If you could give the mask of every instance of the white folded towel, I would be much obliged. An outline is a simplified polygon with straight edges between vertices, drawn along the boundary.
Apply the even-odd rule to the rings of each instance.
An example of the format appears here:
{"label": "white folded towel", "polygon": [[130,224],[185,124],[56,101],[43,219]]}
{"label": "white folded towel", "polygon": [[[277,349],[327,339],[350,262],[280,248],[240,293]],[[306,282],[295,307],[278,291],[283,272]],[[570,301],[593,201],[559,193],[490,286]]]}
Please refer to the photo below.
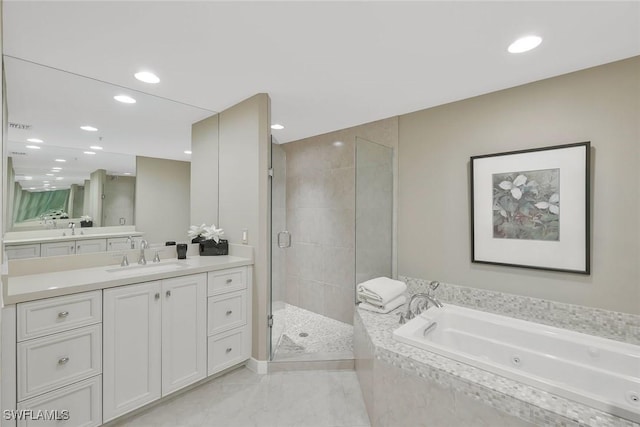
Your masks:
{"label": "white folded towel", "polygon": [[407,288],[405,283],[400,281],[391,279],[386,277],[379,277],[363,282],[358,285],[358,295],[362,301],[380,305],[384,305],[401,295],[403,295]]}
{"label": "white folded towel", "polygon": [[379,313],[385,314],[403,305],[406,301],[405,295],[401,295],[388,303],[384,305],[376,305],[364,302],[358,305],[360,308]]}

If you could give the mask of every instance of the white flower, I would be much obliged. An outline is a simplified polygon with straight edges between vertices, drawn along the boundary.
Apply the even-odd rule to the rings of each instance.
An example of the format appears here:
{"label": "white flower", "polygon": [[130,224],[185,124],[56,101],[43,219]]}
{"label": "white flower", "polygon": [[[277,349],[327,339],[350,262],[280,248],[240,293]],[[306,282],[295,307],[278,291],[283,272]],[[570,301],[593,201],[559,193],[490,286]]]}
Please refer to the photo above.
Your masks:
{"label": "white flower", "polygon": [[512,182],[508,181],[502,181],[498,186],[504,190],[509,190],[514,198],[518,200],[522,197],[522,190],[518,187],[522,187],[526,182],[528,178],[524,175],[520,174]]}
{"label": "white flower", "polygon": [[92,219],[92,217],[87,215],[83,215],[82,217],[81,215],[81,221],[91,221]]}
{"label": "white flower", "polygon": [[220,237],[221,237],[225,234],[224,233],[223,229],[220,229],[216,228],[215,224],[213,224],[209,227],[204,227],[204,231],[202,232],[202,236],[207,240],[213,239],[216,243],[219,243]]}
{"label": "white flower", "polygon": [[205,231],[206,225],[204,223],[199,226],[197,226],[191,225],[190,228],[187,233],[189,237],[193,239],[194,238],[199,237]]}
{"label": "white flower", "polygon": [[555,214],[559,214],[559,196],[557,193],[553,193],[550,197],[548,202],[539,202],[534,205],[539,209],[548,209],[551,213]]}

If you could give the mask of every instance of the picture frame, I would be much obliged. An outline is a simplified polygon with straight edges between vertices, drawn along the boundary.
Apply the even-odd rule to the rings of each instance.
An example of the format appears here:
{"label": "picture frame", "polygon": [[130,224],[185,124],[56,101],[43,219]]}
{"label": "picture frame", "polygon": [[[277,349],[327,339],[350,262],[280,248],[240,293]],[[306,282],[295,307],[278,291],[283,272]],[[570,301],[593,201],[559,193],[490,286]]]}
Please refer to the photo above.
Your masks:
{"label": "picture frame", "polygon": [[590,274],[590,141],[562,145],[475,156],[470,157],[471,227],[471,259],[473,263],[489,264],[584,274]]}

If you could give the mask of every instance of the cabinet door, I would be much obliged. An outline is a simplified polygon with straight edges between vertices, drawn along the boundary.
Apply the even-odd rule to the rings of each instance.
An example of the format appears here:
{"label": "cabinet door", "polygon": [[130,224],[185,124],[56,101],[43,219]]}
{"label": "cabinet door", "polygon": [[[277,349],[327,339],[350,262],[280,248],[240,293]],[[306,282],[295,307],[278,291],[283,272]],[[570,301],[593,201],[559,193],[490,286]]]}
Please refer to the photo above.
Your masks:
{"label": "cabinet door", "polygon": [[127,286],[105,290],[103,294],[103,329],[104,341],[103,364],[103,418],[106,422],[161,397],[161,288],[160,281]]}
{"label": "cabinet door", "polygon": [[134,249],[131,244],[135,244],[135,240],[124,237],[118,238],[107,238],[107,251],[114,251],[129,250]]}
{"label": "cabinet door", "polygon": [[29,258],[40,257],[40,244],[29,244],[25,245],[5,245],[5,251],[7,255],[7,259],[20,259]]}
{"label": "cabinet door", "polygon": [[76,241],[63,241],[61,242],[43,243],[41,245],[41,256],[44,257],[66,255],[70,255],[75,254]]}
{"label": "cabinet door", "polygon": [[207,317],[206,274],[199,274],[163,280],[162,285],[163,312],[162,317],[162,392],[163,396],[206,377],[207,351],[206,331]]}
{"label": "cabinet door", "polygon": [[106,239],[87,239],[85,240],[78,240],[76,243],[76,253],[79,254],[101,252],[106,252]]}

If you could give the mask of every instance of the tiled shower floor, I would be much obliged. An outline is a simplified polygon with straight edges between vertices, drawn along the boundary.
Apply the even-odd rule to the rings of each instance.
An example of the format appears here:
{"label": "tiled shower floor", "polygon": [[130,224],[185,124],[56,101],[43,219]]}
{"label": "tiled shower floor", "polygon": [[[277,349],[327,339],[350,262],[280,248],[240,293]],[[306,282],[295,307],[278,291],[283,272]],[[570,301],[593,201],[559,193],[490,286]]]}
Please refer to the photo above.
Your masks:
{"label": "tiled shower floor", "polygon": [[337,360],[353,358],[353,326],[289,304],[284,304],[284,308],[273,311],[274,321],[274,345],[278,339],[277,346],[273,360],[299,361],[304,360]]}

